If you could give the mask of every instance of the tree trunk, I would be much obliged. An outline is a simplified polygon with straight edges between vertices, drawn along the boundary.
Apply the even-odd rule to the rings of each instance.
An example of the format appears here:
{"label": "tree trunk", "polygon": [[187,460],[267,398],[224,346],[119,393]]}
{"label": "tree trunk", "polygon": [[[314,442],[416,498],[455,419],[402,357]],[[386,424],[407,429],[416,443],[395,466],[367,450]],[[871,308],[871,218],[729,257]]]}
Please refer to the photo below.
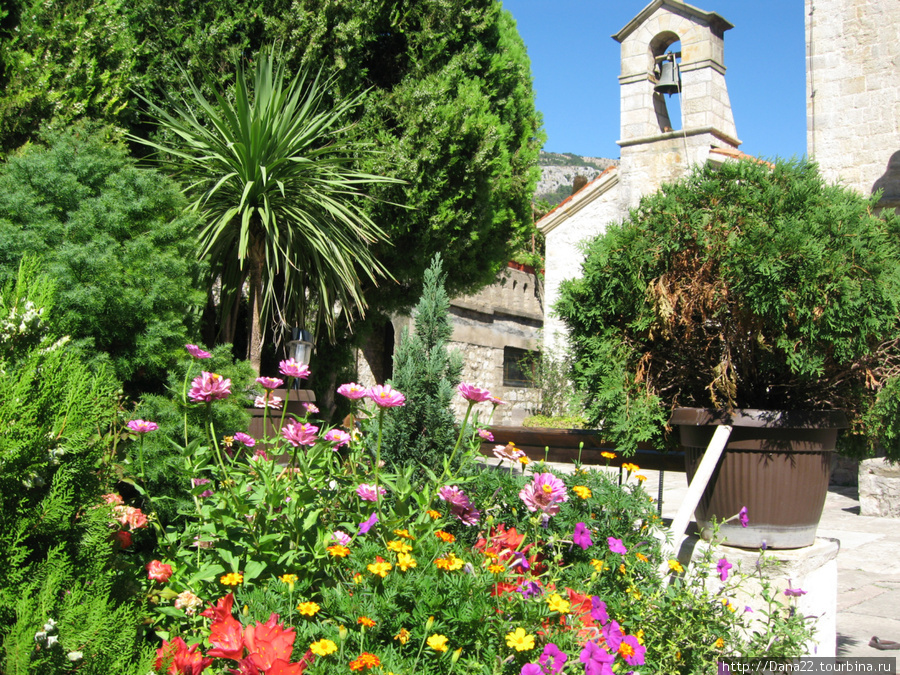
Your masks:
{"label": "tree trunk", "polygon": [[264,337],[264,330],[260,320],[260,313],[262,301],[262,272],[264,253],[263,245],[257,241],[250,245],[249,257],[250,267],[249,273],[250,285],[249,293],[250,309],[249,315],[250,319],[250,326],[248,348],[248,359],[257,374],[260,374],[261,364],[261,356]]}

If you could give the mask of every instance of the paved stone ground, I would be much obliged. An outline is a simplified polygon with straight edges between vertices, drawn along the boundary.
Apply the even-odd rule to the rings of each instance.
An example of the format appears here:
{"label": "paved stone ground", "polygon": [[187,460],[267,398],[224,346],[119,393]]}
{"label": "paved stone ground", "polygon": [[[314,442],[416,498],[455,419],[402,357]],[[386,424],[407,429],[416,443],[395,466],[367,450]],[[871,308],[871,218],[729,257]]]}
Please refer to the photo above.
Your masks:
{"label": "paved stone ground", "polygon": [[[859,503],[856,487],[834,487],[829,491],[817,536],[836,539],[841,543],[838,555],[837,636],[837,657],[896,657],[900,663],[900,651],[880,651],[869,646],[870,639],[874,636],[900,643],[900,519],[859,516]],[[665,473],[663,480],[663,518],[673,518],[688,490],[684,473]],[[644,486],[646,491],[654,497],[658,494],[659,476],[658,472],[641,470],[648,478]],[[562,471],[572,471],[572,464],[550,464]]]}

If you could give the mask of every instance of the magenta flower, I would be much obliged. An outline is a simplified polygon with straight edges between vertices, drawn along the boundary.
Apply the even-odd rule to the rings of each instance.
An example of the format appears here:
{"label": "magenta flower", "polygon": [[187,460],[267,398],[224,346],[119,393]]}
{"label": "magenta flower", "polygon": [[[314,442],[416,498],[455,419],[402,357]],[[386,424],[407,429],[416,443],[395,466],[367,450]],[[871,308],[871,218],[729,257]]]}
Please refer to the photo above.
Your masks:
{"label": "magenta flower", "polygon": [[255,451],[252,460],[259,460],[268,461],[269,458],[265,449],[260,448]]}
{"label": "magenta flower", "polygon": [[254,403],[254,407],[259,408],[264,408],[268,407],[276,410],[280,410],[282,406],[283,400],[281,397],[274,396],[272,391],[267,391],[265,395],[255,397]]}
{"label": "magenta flower", "polygon": [[592,608],[590,614],[593,619],[600,622],[602,626],[609,622],[609,618],[606,603],[597,596],[592,596]]}
{"label": "magenta flower", "polygon": [[[192,487],[196,487],[209,484],[211,482],[210,479],[204,478],[191,478]],[[214,494],[210,489],[206,489],[196,496],[202,498],[208,497]]]}
{"label": "magenta flower", "polygon": [[537,664],[529,663],[524,665],[523,665],[519,675],[545,675],[545,672],[542,666]]}
{"label": "magenta flower", "polygon": [[392,389],[390,385],[376,385],[368,389],[367,396],[373,400],[375,404],[382,408],[391,407],[399,407],[405,405],[405,396],[398,391]]}
{"label": "magenta flower", "polygon": [[339,530],[335,530],[332,534],[332,538],[338,543],[342,545],[347,546],[351,541],[351,537],[343,531]]}
{"label": "magenta flower", "polygon": [[298,424],[290,423],[281,430],[283,438],[296,448],[301,445],[312,446],[317,442],[319,427],[308,424]]}
{"label": "magenta flower", "polygon": [[356,490],[357,495],[362,499],[366,501],[370,501],[374,502],[377,501],[377,494],[380,494],[382,497],[386,495],[386,491],[384,487],[378,486],[376,495],[376,487],[372,484],[360,484]]}
{"label": "magenta flower", "polygon": [[188,394],[189,398],[193,401],[198,402],[207,402],[227,398],[230,393],[231,380],[224,378],[220,375],[213,373],[203,371],[200,375],[192,381],[192,386]]}
{"label": "magenta flower", "polygon": [[367,520],[362,522],[359,527],[359,534],[364,534],[368,533],[373,526],[378,522],[378,518],[377,513],[372,513],[370,517]]}
{"label": "magenta flower", "polygon": [[620,554],[624,555],[628,552],[623,543],[622,540],[611,537],[608,537],[608,545],[611,552]]}
{"label": "magenta flower", "polygon": [[612,621],[601,627],[601,631],[605,639],[607,647],[614,652],[618,651],[620,645],[624,639],[624,635],[617,621]]}
{"label": "magenta flower", "polygon": [[748,511],[746,505],[740,509],[738,516],[741,526],[746,528],[749,523]]}
{"label": "magenta flower", "polygon": [[280,387],[284,384],[283,380],[278,378],[268,377],[259,377],[255,379],[257,383],[267,390],[271,391]]}
{"label": "magenta flower", "polygon": [[305,379],[309,377],[310,373],[308,366],[298,362],[292,358],[291,359],[279,361],[279,372],[286,377],[291,377]]}
{"label": "magenta flower", "polygon": [[726,560],[728,559],[724,558],[719,559],[717,563],[717,571],[720,576],[720,580],[723,582],[727,580],[729,572],[733,565]]}
{"label": "magenta flower", "polygon": [[488,400],[492,405],[496,407],[498,405],[505,405],[507,402],[500,399],[496,397],[491,396]]}
{"label": "magenta flower", "polygon": [[488,430],[484,429],[478,429],[478,435],[484,440],[490,442],[494,442],[494,437],[492,433]]}
{"label": "magenta flower", "polygon": [[315,414],[320,412],[319,408],[313,403],[304,402],[300,404],[302,408],[307,415],[311,414]]}
{"label": "magenta flower", "polygon": [[486,401],[491,398],[491,393],[487,390],[468,383],[460,383],[457,388],[458,391],[463,398],[469,401],[476,403]]}
{"label": "magenta flower", "polygon": [[139,434],[143,434],[158,430],[158,425],[154,422],[138,419],[130,421],[126,424],[127,428],[133,432]]}
{"label": "magenta flower", "polygon": [[538,662],[544,667],[544,672],[548,675],[558,675],[563,669],[568,658],[568,656],[564,653],[553,643],[548,643],[545,647],[543,652]]}
{"label": "magenta flower", "polygon": [[349,433],[339,429],[332,429],[327,432],[324,437],[329,442],[335,443],[335,450],[350,443],[351,437]]}
{"label": "magenta flower", "polygon": [[645,665],[645,658],[646,648],[638,641],[636,637],[629,635],[622,639],[621,644],[625,644],[631,647],[631,649],[626,651],[627,655],[623,655],[623,658],[627,664],[635,666]]}
{"label": "magenta flower", "polygon": [[207,359],[212,357],[212,354],[206,351],[196,345],[190,344],[186,344],[185,347],[189,354],[193,357],[199,359]]}
{"label": "magenta flower", "polygon": [[247,434],[243,432],[238,432],[234,434],[234,440],[240,442],[245,446],[249,448],[254,446],[256,442],[254,438]]}
{"label": "magenta flower", "polygon": [[367,389],[356,383],[347,383],[339,386],[337,390],[337,393],[349,399],[354,400],[364,398],[367,394]]}
{"label": "magenta flower", "polygon": [[585,523],[580,522],[576,524],[573,536],[573,540],[574,544],[579,545],[583,550],[587,550],[593,543],[591,537],[590,532]]}
{"label": "magenta flower", "polygon": [[[542,590],[539,584],[534,581],[526,581],[516,589],[524,598],[537,597],[542,594]],[[524,555],[520,552],[513,552],[520,554],[524,559]],[[527,567],[527,559],[525,563]]]}
{"label": "magenta flower", "polygon": [[560,479],[550,473],[539,473],[534,476],[533,481],[522,489],[519,495],[530,512],[541,511],[548,516],[556,515],[559,511],[559,504],[568,501],[568,497],[565,485]]}
{"label": "magenta flower", "polygon": [[611,654],[592,641],[588,641],[580,654],[579,660],[585,664],[585,675],[614,675],[611,665],[615,659],[615,654]]}
{"label": "magenta flower", "polygon": [[784,595],[790,597],[799,597],[806,594],[807,592],[799,588],[788,588],[784,590]]}
{"label": "magenta flower", "polygon": [[470,526],[477,524],[480,518],[480,511],[474,508],[469,499],[462,490],[455,486],[443,486],[439,491],[438,496],[449,505],[452,514],[465,524]]}

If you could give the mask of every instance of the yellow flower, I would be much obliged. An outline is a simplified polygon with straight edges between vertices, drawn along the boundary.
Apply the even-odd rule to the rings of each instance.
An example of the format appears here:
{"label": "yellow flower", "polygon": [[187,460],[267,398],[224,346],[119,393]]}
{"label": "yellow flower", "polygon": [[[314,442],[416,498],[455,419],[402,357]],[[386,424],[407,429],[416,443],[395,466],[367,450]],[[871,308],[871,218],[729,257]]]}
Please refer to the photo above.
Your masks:
{"label": "yellow flower", "polygon": [[404,628],[401,628],[399,632],[393,637],[397,640],[403,645],[407,644],[411,636],[411,632]]}
{"label": "yellow flower", "polygon": [[315,642],[310,645],[310,651],[317,656],[326,656],[333,653],[338,649],[335,643],[327,639],[322,639],[316,642]]}
{"label": "yellow flower", "polygon": [[604,561],[597,559],[592,559],[590,564],[592,565],[597,572],[602,572],[604,568]]}
{"label": "yellow flower", "polygon": [[488,571],[494,574],[503,574],[506,570],[505,566],[501,564],[492,564],[488,566]]}
{"label": "yellow flower", "polygon": [[585,486],[577,485],[572,487],[572,491],[581,499],[585,500],[591,497],[592,495],[591,489]]}
{"label": "yellow flower", "polygon": [[434,533],[441,541],[448,543],[452,543],[455,541],[455,537],[453,534],[446,532],[442,530],[439,530]]}
{"label": "yellow flower", "polygon": [[307,616],[313,616],[320,610],[320,606],[314,602],[303,602],[298,604],[297,609],[300,614]]}
{"label": "yellow flower", "polygon": [[642,483],[647,480],[647,476],[646,476],[642,474],[638,474],[634,477],[641,483]]}
{"label": "yellow flower", "polygon": [[291,585],[295,584],[298,578],[296,574],[284,574],[278,578],[284,583]]}
{"label": "yellow flower", "polygon": [[631,596],[635,600],[640,600],[642,596],[640,592],[638,591],[636,587],[632,586],[625,590],[627,594]]}
{"label": "yellow flower", "polygon": [[648,562],[649,558],[645,555],[641,553],[636,553],[636,556],[640,562]]}
{"label": "yellow flower", "polygon": [[377,557],[376,562],[368,565],[367,569],[375,575],[385,578],[390,570],[392,569],[392,564]]}
{"label": "yellow flower", "polygon": [[680,562],[674,559],[668,560],[668,565],[670,570],[679,573],[683,573],[684,569]]}
{"label": "yellow flower", "polygon": [[336,544],[328,547],[326,549],[332,557],[347,557],[350,553],[350,549],[344,545]]}
{"label": "yellow flower", "polygon": [[621,563],[619,567],[619,571],[621,574],[625,574],[626,572],[626,567],[624,563]]}
{"label": "yellow flower", "polygon": [[239,573],[228,573],[220,578],[220,583],[227,586],[235,586],[240,585],[243,581],[243,575]]}
{"label": "yellow flower", "polygon": [[522,627],[518,627],[514,631],[507,634],[506,637],[507,645],[517,651],[524,651],[532,649],[535,647],[534,637],[526,633],[526,632]]}
{"label": "yellow flower", "polygon": [[522,457],[518,458],[519,463],[520,463],[524,466],[528,465],[531,461],[528,457],[523,455]]}
{"label": "yellow flower", "polygon": [[568,613],[570,609],[570,604],[567,600],[563,599],[561,595],[557,593],[554,593],[547,598],[547,603],[550,610],[564,614]]}
{"label": "yellow flower", "polygon": [[630,474],[639,470],[639,466],[635,464],[631,463],[623,463],[621,468]]}
{"label": "yellow flower", "polygon": [[448,649],[446,636],[438,634],[434,634],[427,639],[428,646],[439,652],[444,652]]}
{"label": "yellow flower", "polygon": [[442,517],[441,513],[435,510],[428,510],[426,513],[433,519],[438,519]]}
{"label": "yellow flower", "polygon": [[416,538],[409,534],[408,529],[396,529],[392,531],[396,536],[407,539],[413,540]]}
{"label": "yellow flower", "polygon": [[620,656],[625,659],[634,655],[635,653],[634,647],[630,644],[628,642],[622,641],[617,651]]}
{"label": "yellow flower", "polygon": [[439,558],[435,560],[435,564],[439,569],[443,569],[447,571],[455,571],[461,569],[464,565],[464,561],[451,552],[446,558]]}
{"label": "yellow flower", "polygon": [[644,633],[643,629],[639,629],[634,635],[637,640],[640,644],[644,644]]}
{"label": "yellow flower", "polygon": [[393,540],[386,543],[388,549],[397,553],[407,553],[412,550],[412,547],[408,544],[401,540]]}
{"label": "yellow flower", "polygon": [[358,572],[357,572],[353,575],[352,579],[355,584],[359,584],[363,582],[363,579],[362,575]]}
{"label": "yellow flower", "polygon": [[714,645],[716,649],[722,649],[724,646],[724,641],[722,638],[718,638],[715,643],[715,645]]}
{"label": "yellow flower", "polygon": [[365,616],[358,617],[357,623],[365,627],[370,628],[376,625],[375,621]]}
{"label": "yellow flower", "polygon": [[410,554],[406,553],[400,553],[398,556],[398,565],[403,572],[407,571],[407,569],[417,567],[417,562]]}
{"label": "yellow flower", "polygon": [[615,453],[607,451],[603,451],[605,452],[601,452],[601,456],[607,459],[611,460],[616,458],[617,456]]}

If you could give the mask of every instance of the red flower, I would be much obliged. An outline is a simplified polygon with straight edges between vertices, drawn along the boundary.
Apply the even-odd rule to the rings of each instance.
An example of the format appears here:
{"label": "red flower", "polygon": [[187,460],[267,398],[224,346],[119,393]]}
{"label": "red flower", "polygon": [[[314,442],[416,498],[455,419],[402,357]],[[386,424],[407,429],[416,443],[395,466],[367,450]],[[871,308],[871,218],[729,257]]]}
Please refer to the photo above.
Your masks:
{"label": "red flower", "polygon": [[173,573],[173,569],[171,565],[165,564],[158,560],[154,560],[146,565],[148,572],[148,579],[162,583],[167,582]]}
{"label": "red flower", "polygon": [[217,606],[212,606],[203,612],[201,616],[213,618],[209,641],[214,648],[207,651],[208,656],[225,658],[240,661],[243,656],[242,626],[231,614],[233,602],[233,594],[229,594],[218,601]]}
{"label": "red flower", "polygon": [[276,660],[282,660],[287,664],[290,660],[296,633],[293,629],[287,630],[278,622],[279,616],[273,613],[265,623],[257,623],[246,628],[244,632],[243,642],[248,652],[248,656],[259,669],[264,670],[268,673]]}
{"label": "red flower", "polygon": [[128,549],[132,544],[132,537],[129,531],[124,530],[120,530],[115,533],[115,537],[122,549]]}
{"label": "red flower", "polygon": [[213,663],[213,658],[203,658],[202,654],[198,651],[199,645],[195,645],[189,649],[181,637],[177,637],[170,642],[164,641],[162,646],[157,652],[157,657],[155,662],[154,669],[163,672],[169,675],[198,675]]}

